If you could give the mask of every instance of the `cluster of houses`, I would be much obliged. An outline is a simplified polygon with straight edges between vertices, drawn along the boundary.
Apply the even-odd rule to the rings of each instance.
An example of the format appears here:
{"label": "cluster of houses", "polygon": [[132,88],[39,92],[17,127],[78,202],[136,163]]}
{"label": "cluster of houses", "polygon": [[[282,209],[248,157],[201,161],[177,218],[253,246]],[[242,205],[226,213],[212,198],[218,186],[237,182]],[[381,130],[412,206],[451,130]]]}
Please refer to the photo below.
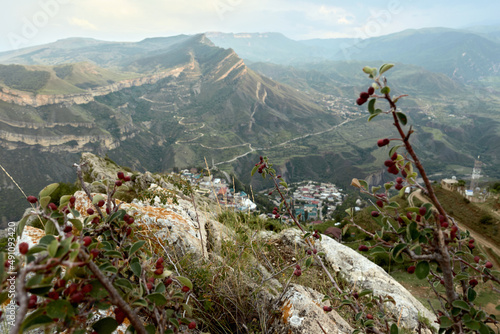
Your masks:
{"label": "cluster of houses", "polygon": [[[344,195],[342,193],[342,189],[338,189],[334,184],[326,183],[320,183],[309,181],[297,184],[296,188],[292,195],[296,217],[300,215],[301,220],[319,220],[323,219],[335,210],[337,205],[342,203]],[[326,212],[322,209],[326,206]]]}
{"label": "cluster of houses", "polygon": [[181,171],[181,175],[193,185],[197,186],[197,192],[206,195],[210,198],[218,201],[221,206],[240,211],[252,211],[256,209],[256,205],[244,191],[238,192],[231,188],[225,179],[221,178],[214,178],[212,175],[206,176],[199,172],[194,168],[190,170],[185,169]]}

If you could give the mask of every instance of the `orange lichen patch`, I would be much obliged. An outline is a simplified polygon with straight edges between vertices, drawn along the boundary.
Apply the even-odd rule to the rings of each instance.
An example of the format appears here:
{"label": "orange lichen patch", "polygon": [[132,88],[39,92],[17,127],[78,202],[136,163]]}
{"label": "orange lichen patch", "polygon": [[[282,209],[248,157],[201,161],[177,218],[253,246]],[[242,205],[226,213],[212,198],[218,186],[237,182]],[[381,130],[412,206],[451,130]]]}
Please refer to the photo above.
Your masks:
{"label": "orange lichen patch", "polygon": [[292,314],[292,309],[293,305],[291,301],[287,299],[281,308],[282,314],[282,319],[284,324],[287,324],[288,320]]}
{"label": "orange lichen patch", "polygon": [[30,226],[25,226],[23,231],[23,235],[27,236],[31,239],[34,244],[38,244],[40,240],[44,235],[45,237],[45,231],[41,229]]}

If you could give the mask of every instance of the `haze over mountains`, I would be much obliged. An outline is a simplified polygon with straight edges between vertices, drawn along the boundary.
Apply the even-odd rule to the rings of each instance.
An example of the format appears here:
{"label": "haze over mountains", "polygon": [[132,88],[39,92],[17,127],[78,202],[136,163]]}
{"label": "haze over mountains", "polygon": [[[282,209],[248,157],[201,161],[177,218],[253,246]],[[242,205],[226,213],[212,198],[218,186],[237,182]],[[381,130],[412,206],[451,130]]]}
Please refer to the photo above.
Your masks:
{"label": "haze over mountains", "polygon": [[[106,155],[118,163],[138,170],[167,171],[174,167],[205,166],[205,160],[229,171],[234,171],[245,181],[249,181],[249,173],[259,153],[269,155],[289,180],[314,179],[346,183],[354,176],[361,177],[371,174],[374,181],[382,181],[381,164],[387,152],[375,149],[376,139],[389,136],[390,124],[386,120],[367,123],[364,108],[354,105],[355,96],[370,84],[360,69],[365,65],[379,66],[383,61],[398,63],[388,76],[395,93],[411,94],[401,106],[414,124],[416,145],[430,170],[436,173],[464,175],[468,174],[478,154],[486,164],[484,171],[490,176],[499,178],[500,141],[498,88],[500,64],[500,30],[479,28],[474,31],[443,29],[412,30],[359,42],[351,39],[294,41],[280,34],[233,34],[211,33],[189,36],[149,38],[137,43],[107,42],[90,39],[74,38],[0,54],[0,162],[27,192],[34,192],[50,182],[63,181],[72,182],[75,178],[71,165],[79,160],[79,153],[85,151]],[[20,214],[11,208],[23,200],[6,174],[0,174],[0,219],[4,223]]]}

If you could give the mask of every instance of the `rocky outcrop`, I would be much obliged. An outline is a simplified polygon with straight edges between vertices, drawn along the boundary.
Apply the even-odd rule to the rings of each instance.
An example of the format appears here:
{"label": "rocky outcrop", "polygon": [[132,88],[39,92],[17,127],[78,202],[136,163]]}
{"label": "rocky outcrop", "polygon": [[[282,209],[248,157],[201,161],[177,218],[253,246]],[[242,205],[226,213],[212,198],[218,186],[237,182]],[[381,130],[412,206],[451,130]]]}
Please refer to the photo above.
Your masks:
{"label": "rocky outcrop", "polygon": [[274,320],[270,328],[271,333],[301,334],[312,333],[330,333],[328,334],[352,333],[353,329],[339,314],[333,311],[328,313],[324,312],[322,308],[325,303],[322,302],[323,295],[312,289],[300,285],[292,284],[288,290],[278,300],[272,302],[277,303],[280,313]]}
{"label": "rocky outcrop", "polygon": [[[339,243],[330,237],[323,235],[321,241],[316,241],[318,250],[325,253],[325,261],[331,269],[338,273],[349,283],[361,290],[365,289],[369,289],[373,291],[374,295],[381,296],[390,296],[395,300],[396,304],[386,303],[386,307],[398,318],[401,317],[401,323],[404,327],[411,328],[417,328],[419,317],[421,316],[430,320],[430,323],[434,323],[436,316],[425,307],[407,290],[380,267],[352,249]],[[277,234],[272,235],[270,239],[277,240],[281,240],[287,244],[305,246],[300,230],[294,229],[289,229]]]}
{"label": "rocky outcrop", "polygon": [[64,104],[85,104],[94,101],[94,97],[106,95],[126,88],[141,86],[147,84],[154,84],[163,79],[169,77],[178,77],[181,72],[187,67],[181,66],[174,69],[138,78],[124,80],[108,85],[92,89],[85,93],[69,94],[56,94],[52,95],[36,94],[25,92],[4,87],[0,87],[0,100],[10,103],[12,103],[23,106],[39,107],[45,105],[66,103]]}

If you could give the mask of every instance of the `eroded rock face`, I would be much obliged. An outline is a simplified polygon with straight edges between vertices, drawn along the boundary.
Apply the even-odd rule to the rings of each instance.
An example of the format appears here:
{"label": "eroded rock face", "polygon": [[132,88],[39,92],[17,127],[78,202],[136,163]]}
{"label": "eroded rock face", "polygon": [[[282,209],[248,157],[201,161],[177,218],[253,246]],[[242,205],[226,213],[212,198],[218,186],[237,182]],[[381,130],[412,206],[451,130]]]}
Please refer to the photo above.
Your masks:
{"label": "eroded rock face", "polygon": [[[350,248],[339,243],[326,235],[322,235],[322,241],[316,240],[316,246],[319,252],[325,252],[325,261],[327,265],[335,271],[341,274],[344,279],[354,286],[361,290],[366,289],[373,290],[375,295],[382,296],[391,296],[396,302],[396,306],[391,303],[386,303],[389,310],[398,318],[401,316],[401,323],[404,327],[411,328],[417,328],[419,315],[429,319],[432,324],[436,319],[435,315],[425,307],[406,289],[389,275],[380,267],[355,251]],[[304,240],[302,239],[300,230],[295,229],[288,229],[270,237],[273,239],[279,239],[291,245],[295,244],[305,246]]]}
{"label": "eroded rock face", "polygon": [[334,311],[326,313],[322,307],[327,304],[322,302],[323,295],[312,289],[300,285],[292,284],[279,301],[275,300],[271,303],[275,304],[280,311],[273,320],[270,329],[271,333],[303,334],[318,333],[327,333],[331,334],[342,333],[352,333],[353,330],[346,321],[342,318]]}

